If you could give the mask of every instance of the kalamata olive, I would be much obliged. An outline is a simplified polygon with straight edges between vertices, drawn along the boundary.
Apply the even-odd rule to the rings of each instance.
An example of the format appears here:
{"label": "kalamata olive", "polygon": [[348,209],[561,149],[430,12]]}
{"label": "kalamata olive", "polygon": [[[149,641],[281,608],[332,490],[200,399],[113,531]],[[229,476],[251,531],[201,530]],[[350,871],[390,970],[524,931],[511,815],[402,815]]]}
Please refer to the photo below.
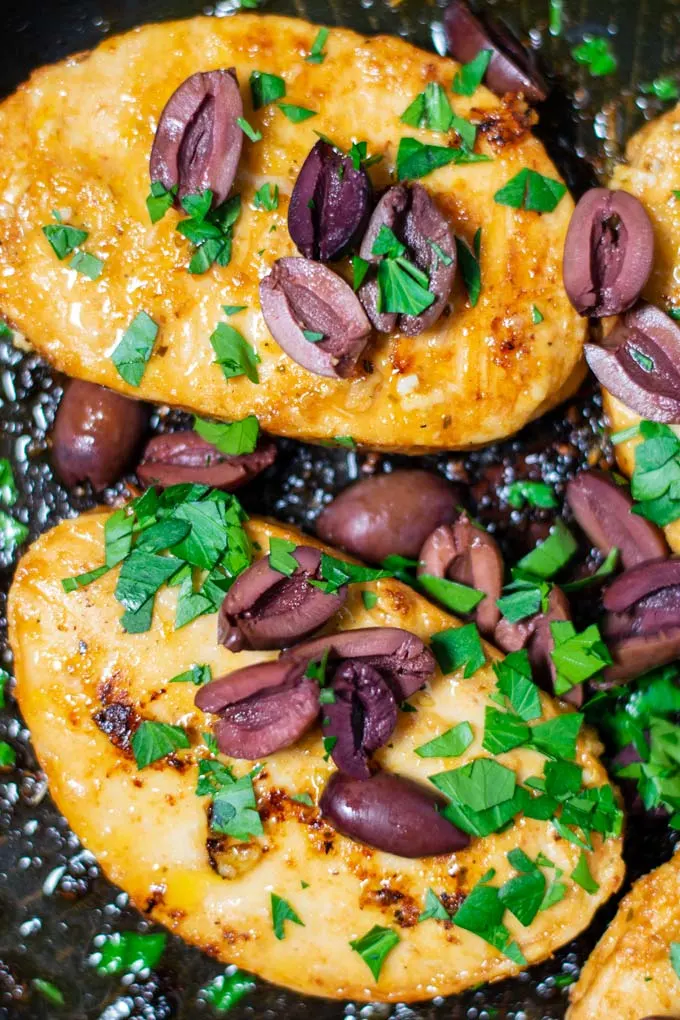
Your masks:
{"label": "kalamata olive", "polygon": [[286,257],[275,261],[270,274],[260,282],[260,301],[265,322],[275,340],[293,360],[315,374],[335,378],[349,376],[365,347],[372,329],[359,300],[350,287],[342,278],[320,263],[302,258]]}
{"label": "kalamata olive", "polygon": [[[553,586],[548,597],[547,609],[532,616],[516,622],[512,622],[505,618],[501,619],[495,629],[494,642],[507,653],[527,648],[534,676],[544,689],[555,692],[556,669],[551,656],[555,646],[550,626],[554,622],[571,620],[571,614],[569,602],[563,591],[557,586]],[[562,695],[563,699],[579,707],[583,700],[583,687],[579,685]]]}
{"label": "kalamata olive", "polygon": [[388,684],[375,669],[362,662],[349,660],[341,664],[336,671],[330,688],[334,701],[323,704],[323,728],[325,737],[336,738],[330,755],[340,770],[355,779],[368,779],[371,774],[368,762],[369,755],[388,741],[396,725],[398,712],[397,703]]}
{"label": "kalamata olive", "polygon": [[419,576],[426,575],[453,580],[486,593],[486,597],[471,614],[483,635],[490,639],[500,618],[500,612],[496,603],[502,592],[504,568],[501,552],[495,540],[484,529],[474,525],[466,513],[461,513],[454,524],[439,526],[426,540],[420,552]]}
{"label": "kalamata olive", "polygon": [[148,425],[148,409],[146,405],[89,382],[74,380],[68,383],[58,409],[52,434],[52,458],[55,469],[64,483],[70,487],[89,480],[95,490],[102,490],[118,480],[135,455]]}
{"label": "kalamata olive", "polygon": [[619,549],[620,561],[625,569],[652,560],[663,559],[669,555],[669,550],[662,530],[649,521],[632,513],[633,500],[627,489],[617,485],[609,475],[599,471],[590,470],[581,472],[567,483],[566,499],[578,523],[589,539],[605,556],[614,548]]}
{"label": "kalamata olive", "polygon": [[653,229],[648,215],[639,200],[629,193],[594,187],[579,200],[571,219],[564,248],[563,273],[565,289],[572,304],[581,315],[595,317],[618,315],[626,311],[637,301],[651,273],[654,250]]}
{"label": "kalamata olive", "polygon": [[628,313],[607,338],[605,345],[585,344],[584,351],[588,364],[600,383],[632,410],[649,420],[666,423],[680,423],[680,326],[658,308],[648,304],[643,304]]}
{"label": "kalamata olive", "polygon": [[200,710],[220,715],[214,729],[220,751],[232,757],[253,760],[280,750],[293,744],[314,724],[319,712],[319,695],[317,682],[304,676],[304,668],[299,664],[278,660],[259,663],[243,668],[207,684],[199,689],[195,697],[195,704]]}
{"label": "kalamata olive", "polygon": [[462,63],[467,63],[484,50],[491,51],[492,55],[485,77],[487,86],[499,96],[509,92],[522,93],[529,102],[539,102],[547,99],[548,85],[539,69],[534,54],[523,47],[520,41],[505,24],[484,15],[473,14],[466,0],[452,0],[444,12],[444,19],[449,51],[454,59]]}
{"label": "kalamata olive", "polygon": [[469,837],[445,819],[436,809],[444,803],[426,788],[404,777],[381,771],[368,779],[357,780],[336,771],[331,777],[320,799],[320,807],[323,815],[337,831],[350,838],[372,847],[401,857],[416,858],[454,853],[469,845]]}
{"label": "kalamata olive", "polygon": [[663,589],[680,585],[680,559],[675,558],[640,564],[626,571],[614,580],[606,589],[603,596],[603,604],[605,609],[612,612],[622,612],[641,600]]}
{"label": "kalamata olive", "polygon": [[302,166],[291,196],[288,215],[288,227],[291,238],[305,258],[319,260],[323,262],[341,258],[363,235],[372,207],[372,187],[370,179],[363,167],[355,169],[351,158],[339,152],[321,138],[313,147]]}
{"label": "kalamata olive", "polygon": [[244,113],[236,73],[233,69],[194,73],[180,85],[169,99],[160,117],[150,159],[150,176],[152,183],[161,182],[167,190],[178,187],[177,200],[211,189],[215,205],[221,204],[228,196],[234,181],[242,149],[243,133],[237,121]]}
{"label": "kalamata olive", "polygon": [[253,453],[231,456],[222,453],[192,430],[157,435],[148,442],[136,472],[141,483],[147,486],[156,485],[163,487],[184,483],[204,484],[229,491],[233,491],[250,481],[273,463],[276,457],[276,445],[269,440],[261,439]]}
{"label": "kalamata olive", "polygon": [[399,628],[363,628],[315,638],[292,647],[282,654],[282,660],[290,660],[306,664],[321,661],[327,649],[331,664],[338,660],[353,660],[362,662],[374,668],[389,684],[398,702],[402,702],[425,684],[435,672],[435,661],[431,652],[415,634]]}
{"label": "kalamata olive", "polygon": [[233,652],[245,649],[267,649],[282,648],[310,635],[324,625],[344,604],[347,594],[347,586],[341,587],[336,593],[328,594],[310,584],[311,579],[320,580],[321,551],[308,546],[298,546],[292,554],[300,566],[291,576],[285,576],[270,566],[269,557],[262,558],[238,576],[226,595],[219,614],[218,629],[218,641]]}
{"label": "kalamata olive", "polygon": [[638,677],[652,669],[674,662],[680,655],[680,624],[668,632],[651,635],[634,635],[615,642],[608,639],[608,646],[614,664],[607,667],[593,685],[599,688],[604,689]]}
{"label": "kalamata olive", "polygon": [[396,554],[409,558],[417,557],[425,539],[433,529],[454,519],[461,492],[442,477],[428,471],[403,469],[364,478],[345,489],[321,512],[316,523],[316,531],[321,539],[331,545],[337,546],[366,561],[380,563],[389,555]]}
{"label": "kalamata olive", "polygon": [[378,311],[378,291],[375,279],[371,277],[359,289],[359,296],[374,327],[380,332],[392,332],[395,328],[407,335],[417,335],[433,325],[441,315],[448,300],[456,272],[456,245],[451,227],[426,190],[419,184],[400,184],[388,189],[376,206],[361,245],[360,254],[366,261],[377,264],[383,257],[374,253],[373,248],[382,227],[388,227],[406,249],[406,257],[429,278],[428,290],[436,297],[433,303],[419,315],[396,314],[388,309]]}

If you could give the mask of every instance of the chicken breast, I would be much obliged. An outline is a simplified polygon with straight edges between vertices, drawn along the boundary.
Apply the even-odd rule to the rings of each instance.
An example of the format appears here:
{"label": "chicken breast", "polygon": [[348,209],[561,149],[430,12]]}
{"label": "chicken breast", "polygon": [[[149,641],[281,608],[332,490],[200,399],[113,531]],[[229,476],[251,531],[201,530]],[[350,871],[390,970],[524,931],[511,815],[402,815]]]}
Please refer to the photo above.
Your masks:
{"label": "chicken breast", "polygon": [[[564,874],[565,896],[524,927],[507,911],[504,920],[530,964],[546,958],[588,926],[596,910],[618,889],[624,875],[620,838],[593,837],[595,850],[587,856],[598,889],[591,895],[570,879],[581,850],[560,836],[550,823],[522,818],[501,833],[473,841],[467,849],[454,855],[412,860],[369,849],[337,834],[321,818],[316,804],[334,765],[326,762],[318,728],[291,749],[271,755],[254,783],[265,835],[245,844],[210,834],[206,799],[195,795],[198,764],[208,753],[204,734],[210,721],[194,707],[194,685],[167,681],[196,663],[209,664],[215,677],[276,653],[229,652],[216,644],[216,616],[203,616],[176,632],[173,627],[177,588],[165,588],[158,596],[151,630],[137,635],[123,634],[113,593],[118,568],[84,589],[65,594],[60,580],[101,564],[105,511],[64,522],[36,542],[20,562],[9,599],[10,638],[15,657],[18,700],[57,804],[112,881],[124,889],[141,911],[210,954],[303,993],[362,1000],[411,1001],[452,993],[516,973],[520,967],[473,933],[444,921],[417,922],[428,888],[443,896],[453,912],[489,868],[501,883],[513,873],[505,854],[520,846],[533,860],[542,850]],[[438,676],[411,700],[417,712],[401,712],[393,739],[376,755],[383,768],[427,783],[428,776],[483,756],[484,713],[496,685],[489,663],[465,681],[461,672]],[[351,586],[347,602],[331,625],[340,629],[387,625],[404,627],[425,638],[458,622],[393,579]],[[141,718],[183,725],[191,736],[191,747],[140,771],[127,748],[131,730]],[[376,925],[393,928],[401,940],[388,956],[378,982],[349,943]],[[475,741],[458,759],[419,758],[413,750],[463,720],[471,724]],[[601,748],[594,734],[586,730],[579,739],[577,756],[588,788],[608,783],[598,758]],[[521,779],[541,775],[547,758],[524,747],[499,756]],[[275,939],[270,911],[271,892],[287,900],[305,926],[288,924],[283,941]],[[265,550],[272,535],[318,546],[317,542],[271,522],[251,521],[250,537]],[[380,597],[373,609],[367,611],[361,594],[368,587]],[[554,718],[562,709],[544,696],[544,719]],[[251,763],[232,761],[236,774],[244,776]],[[106,726],[101,713],[110,705],[117,706]],[[311,799],[312,807],[291,799],[302,793]]]}
{"label": "chicken breast", "polygon": [[[571,1004],[566,1020],[602,1020],[610,1017],[619,1020],[642,1020],[646,1017],[667,1017],[671,1020],[680,1016],[680,904],[677,897],[680,884],[680,854],[676,854],[672,860],[635,883],[631,891],[622,901],[614,919],[591,955],[578,982],[571,990]],[[677,947],[675,970],[671,961],[671,949],[674,943]]]}
{"label": "chicken breast", "polygon": [[[581,379],[585,325],[569,304],[562,286],[561,255],[573,205],[567,194],[551,213],[516,210],[494,202],[493,194],[525,167],[559,179],[542,145],[530,133],[533,115],[521,102],[501,101],[482,87],[469,99],[450,92],[456,64],[391,37],[367,38],[333,27],[322,64],[305,62],[318,28],[298,19],[241,14],[229,19],[201,18],[147,27],[104,41],[95,51],[40,70],[0,110],[0,310],[58,370],[146,399],[229,420],[255,413],[267,431],[315,442],[351,435],[362,446],[407,452],[474,447],[511,434],[573,392]],[[449,313],[420,337],[374,335],[352,379],[322,379],[297,365],[270,336],[259,309],[258,285],[278,257],[297,253],[286,228],[289,199],[302,163],[321,132],[346,149],[357,139],[384,160],[370,171],[377,189],[391,182],[399,139],[409,135],[429,144],[445,144],[448,136],[402,124],[399,116],[428,82],[441,82],[458,114],[479,124],[480,147],[493,161],[440,168],[422,180],[460,236],[470,244],[481,227],[481,298],[472,309],[459,271]],[[171,93],[194,71],[236,67],[248,122],[264,136],[258,143],[245,140],[235,188],[242,196],[242,214],[235,228],[231,263],[200,276],[188,274],[189,244],[175,229],[181,214],[173,210],[153,226],[144,203],[149,190],[149,156],[159,116]],[[247,310],[228,322],[238,328],[259,355],[259,385],[244,376],[225,380],[208,339],[224,316],[223,305],[247,305]],[[155,348],[139,388],[129,387],[117,373],[110,354],[138,312],[144,311],[160,326]],[[89,230],[84,249],[105,261],[101,276],[94,282],[57,259],[42,232],[56,208],[66,223]],[[253,112],[247,80],[254,69],[284,76],[288,102],[316,111],[317,116],[292,124],[274,104]],[[279,188],[279,208],[270,213],[254,207],[254,192],[268,181]],[[534,325],[534,305],[544,318]]]}
{"label": "chicken breast", "polygon": [[[611,186],[625,190],[636,196],[645,206],[654,227],[655,243],[654,267],[643,296],[663,309],[680,308],[680,275],[677,271],[677,259],[680,248],[680,202],[675,196],[680,178],[680,103],[674,109],[646,125],[630,141],[627,148],[627,162],[617,167],[612,177]],[[606,390],[602,390],[604,407],[613,431],[626,429],[639,423],[641,417]],[[617,459],[622,470],[629,477],[635,466],[634,452],[636,441],[630,441],[616,446]],[[671,524],[664,529],[673,552],[680,553],[680,521]],[[680,436],[680,427],[674,428]]]}

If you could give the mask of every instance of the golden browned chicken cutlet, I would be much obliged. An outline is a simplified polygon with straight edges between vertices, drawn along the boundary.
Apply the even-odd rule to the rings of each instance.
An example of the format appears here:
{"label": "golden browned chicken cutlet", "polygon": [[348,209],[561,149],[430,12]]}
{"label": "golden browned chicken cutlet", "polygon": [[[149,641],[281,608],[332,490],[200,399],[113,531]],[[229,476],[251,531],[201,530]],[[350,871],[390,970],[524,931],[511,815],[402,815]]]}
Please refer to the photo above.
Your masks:
{"label": "golden browned chicken cutlet", "polygon": [[[518,98],[499,99],[482,86],[469,98],[450,90],[458,65],[391,37],[364,38],[346,29],[331,29],[322,63],[306,61],[318,29],[300,20],[242,14],[226,19],[201,18],[145,27],[102,43],[95,51],[40,70],[0,108],[0,309],[15,328],[59,371],[147,399],[227,420],[256,413],[264,430],[313,442],[351,436],[359,445],[407,452],[474,447],[513,433],[572,393],[581,380],[585,325],[567,301],[561,278],[561,255],[573,205],[542,145],[531,133],[533,114]],[[446,312],[420,336],[373,332],[349,378],[327,378],[300,366],[274,340],[263,319],[257,289],[278,258],[297,254],[286,225],[295,178],[320,133],[347,151],[353,142],[367,142],[367,155],[383,157],[369,171],[376,191],[392,183],[400,140],[436,164],[447,141],[456,145],[457,134],[410,126],[399,118],[428,84],[441,84],[457,115],[476,126],[475,154],[489,156],[489,162],[453,162],[425,174],[411,162],[402,175],[418,179],[457,235],[471,247],[459,256],[456,280]],[[173,208],[152,225],[145,202],[150,187],[149,158],[161,112],[178,85],[197,72],[231,68],[237,73],[249,135],[245,137],[233,192],[241,194],[241,215],[233,226],[231,261],[197,276],[186,271],[194,249],[176,228],[186,214]],[[552,212],[494,202],[494,195],[521,172],[519,204],[524,186],[553,190],[559,200]],[[129,342],[138,370],[145,368],[138,350],[156,341],[139,386],[123,380],[111,355],[134,319],[138,328]],[[254,111],[247,82],[258,71],[284,78],[288,113],[271,101]],[[60,224],[88,231],[73,269],[70,257],[59,261],[41,228]],[[474,237],[480,249],[481,293],[473,308],[463,280],[475,292]],[[235,326],[260,360],[243,375],[244,348],[226,327]],[[245,306],[245,310],[227,321],[223,306]],[[354,308],[355,341],[362,336],[363,319]],[[216,354],[210,340],[220,323],[222,347]],[[441,147],[435,155],[417,145]]]}

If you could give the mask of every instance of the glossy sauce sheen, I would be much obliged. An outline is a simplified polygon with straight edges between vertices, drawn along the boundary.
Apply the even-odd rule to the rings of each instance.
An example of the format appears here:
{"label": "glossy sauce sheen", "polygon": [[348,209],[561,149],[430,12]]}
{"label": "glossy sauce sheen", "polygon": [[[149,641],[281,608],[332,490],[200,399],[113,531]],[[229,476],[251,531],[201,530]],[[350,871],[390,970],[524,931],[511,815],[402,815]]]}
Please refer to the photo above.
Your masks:
{"label": "glossy sauce sheen", "polygon": [[[60,579],[92,568],[102,562],[104,511],[65,522],[38,540],[20,563],[10,597],[10,639],[15,654],[18,701],[57,804],[112,881],[126,890],[136,905],[186,939],[219,958],[301,992],[343,999],[409,1001],[457,992],[516,973],[517,966],[472,933],[437,922],[416,923],[428,888],[449,894],[451,911],[490,868],[496,868],[498,884],[512,874],[505,853],[519,846],[533,858],[542,850],[569,876],[578,862],[580,850],[559,837],[549,824],[525,818],[502,834],[478,840],[456,855],[412,861],[368,849],[339,835],[321,821],[317,810],[291,801],[292,794],[308,793],[316,803],[334,767],[324,761],[319,726],[293,748],[270,756],[255,785],[266,832],[242,851],[241,875],[224,879],[210,866],[206,799],[196,797],[197,760],[206,754],[200,738],[210,720],[194,707],[195,686],[166,682],[195,663],[209,664],[215,676],[274,655],[266,652],[231,653],[216,644],[216,615],[199,618],[180,631],[173,631],[176,589],[166,589],[158,596],[152,630],[128,637],[119,628],[120,605],[113,598],[117,569],[78,593],[64,594]],[[400,714],[390,744],[376,753],[376,761],[387,770],[426,784],[428,776],[480,756],[484,714],[496,681],[489,664],[469,679],[436,674],[429,688],[410,699],[418,712]],[[527,929],[506,913],[506,923],[530,963],[542,961],[588,926],[596,910],[618,889],[624,873],[620,838],[603,841],[597,835],[589,866],[601,889],[591,896],[569,880],[565,900],[539,915]],[[395,580],[353,586],[334,624],[339,629],[375,626],[401,626],[425,638],[458,622]],[[92,721],[106,701],[124,703],[133,714],[187,727],[193,747],[144,771]],[[349,944],[376,924],[394,927],[402,941],[387,957],[378,984]],[[413,750],[464,719],[471,723],[476,740],[459,759],[421,759]],[[594,735],[586,730],[577,752],[588,786],[607,782]],[[272,890],[289,902],[306,926],[288,926],[285,940],[276,941],[271,926],[270,897]],[[522,779],[539,774],[545,759],[534,751],[518,749],[500,757]],[[271,535],[301,542],[301,534],[271,523],[251,521],[250,537],[266,549]],[[368,586],[380,599],[372,611],[365,610],[360,592]],[[544,696],[544,717],[551,718],[559,710]],[[244,775],[250,764],[233,762],[237,775]]]}
{"label": "glossy sauce sheen", "polygon": [[[521,102],[504,103],[483,87],[470,99],[449,91],[457,65],[390,36],[367,39],[345,29],[331,29],[323,64],[305,63],[318,28],[300,20],[241,14],[225,19],[203,18],[146,27],[106,41],[94,52],[39,71],[0,110],[0,310],[59,370],[151,400],[233,420],[255,412],[266,431],[313,441],[348,435],[367,446],[411,452],[472,447],[511,434],[573,392],[581,378],[585,326],[569,303],[561,283],[561,257],[573,203],[566,195],[553,213],[543,215],[496,204],[492,195],[525,167],[557,179],[557,171],[530,130],[532,115]],[[459,272],[452,294],[452,312],[417,338],[374,335],[351,380],[321,379],[293,362],[270,336],[259,310],[258,285],[278,257],[297,254],[286,227],[289,199],[300,168],[321,131],[346,149],[353,139],[368,141],[368,152],[385,156],[370,172],[377,189],[389,184],[400,137],[411,136],[430,144],[447,144],[444,134],[410,128],[398,120],[406,107],[430,80],[442,82],[457,114],[481,122],[479,146],[494,162],[440,168],[422,181],[458,234],[469,243],[482,226],[482,293],[477,308],[469,308]],[[232,264],[197,277],[187,273],[190,245],[174,230],[180,215],[173,209],[153,227],[144,204],[149,190],[149,155],[158,118],[173,89],[195,71],[236,67],[247,120],[264,135],[260,143],[245,141],[235,187],[243,197],[243,212],[235,228]],[[222,304],[248,305],[248,311],[230,320],[255,347],[261,359],[259,386],[242,377],[225,381],[208,340],[223,315]],[[121,379],[109,357],[117,341],[141,308],[160,325],[156,349],[139,388],[133,392]],[[91,234],[84,247],[107,262],[96,283],[59,263],[40,230],[57,207],[73,225],[85,225]],[[288,102],[319,111],[318,116],[294,125],[273,105],[252,111],[247,78],[254,69],[284,75]],[[254,191],[267,181],[280,186],[279,210],[270,213],[252,208]],[[545,321],[534,326],[531,306],[539,308]]]}
{"label": "glossy sauce sheen", "polygon": [[680,942],[680,902],[677,895],[680,885],[680,854],[676,853],[671,861],[637,881],[630,892],[623,900],[614,919],[590,957],[571,993],[572,1006],[567,1013],[567,1020],[640,1020],[655,1013],[670,1019],[680,1015],[680,979],[673,971],[670,960],[671,943]]}

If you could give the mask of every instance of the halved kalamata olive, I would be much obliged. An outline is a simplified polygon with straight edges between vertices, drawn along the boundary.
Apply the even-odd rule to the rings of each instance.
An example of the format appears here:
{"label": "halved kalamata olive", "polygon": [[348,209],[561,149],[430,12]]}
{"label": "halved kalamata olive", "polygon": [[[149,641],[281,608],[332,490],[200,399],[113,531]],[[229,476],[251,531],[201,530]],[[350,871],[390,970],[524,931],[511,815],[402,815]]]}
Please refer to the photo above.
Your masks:
{"label": "halved kalamata olive", "polygon": [[319,712],[318,683],[304,676],[304,667],[299,664],[278,660],[251,665],[211,682],[200,688],[195,697],[195,704],[200,710],[220,715],[214,729],[220,751],[232,757],[253,760],[280,750],[293,744],[315,723]]}
{"label": "halved kalamata olive", "polygon": [[335,701],[323,704],[323,730],[326,737],[335,738],[335,743],[331,751],[331,757],[341,771],[356,779],[368,779],[371,773],[368,763],[369,755],[388,741],[396,725],[398,712],[397,704],[390,688],[378,671],[363,662],[349,660],[341,664],[336,671],[330,688]]}
{"label": "halved kalamata olive", "polygon": [[313,147],[302,166],[291,196],[288,215],[288,227],[291,238],[305,258],[326,261],[342,258],[364,233],[372,207],[372,184],[364,168],[355,169],[351,158],[339,152],[321,138]]}
{"label": "halved kalamata olive", "polygon": [[347,594],[347,586],[341,587],[336,593],[328,594],[310,584],[311,579],[320,580],[321,551],[307,546],[299,546],[292,552],[300,567],[290,576],[285,576],[270,566],[269,557],[262,558],[238,576],[226,595],[220,611],[218,625],[218,641],[233,652],[245,649],[269,649],[282,648],[308,636],[323,626],[344,604]]}
{"label": "halved kalamata olive", "polygon": [[461,492],[439,475],[427,471],[403,469],[367,477],[346,488],[321,512],[316,523],[317,534],[325,542],[337,546],[366,561],[380,563],[389,555],[396,554],[409,558],[417,557],[425,538],[433,529],[454,519]]}
{"label": "halved kalamata olive", "polygon": [[359,300],[350,287],[342,278],[320,263],[301,258],[287,257],[275,261],[270,274],[260,282],[260,301],[265,322],[275,340],[292,359],[313,373],[334,378],[344,378],[350,375],[367,342],[371,327]]}
{"label": "halved kalamata olive", "polygon": [[[570,603],[563,591],[557,586],[553,586],[548,597],[548,604],[545,612],[541,612],[517,622],[511,622],[504,618],[499,621],[494,633],[494,642],[507,653],[527,648],[534,675],[544,689],[555,692],[556,669],[550,653],[554,650],[554,641],[550,627],[553,622],[571,620]],[[561,697],[579,707],[583,699],[583,688],[579,685]]]}
{"label": "halved kalamata olive", "polygon": [[95,384],[74,379],[67,385],[56,415],[52,437],[52,458],[55,469],[64,483],[70,487],[89,480],[95,490],[102,490],[118,480],[136,453],[148,424],[148,409],[146,404],[128,398]]}
{"label": "halved kalamata olive", "polygon": [[643,304],[626,315],[608,337],[605,346],[590,344],[584,345],[584,353],[589,366],[601,384],[633,411],[650,420],[666,423],[680,423],[680,326],[658,308],[648,304]]}
{"label": "halved kalamata olive", "polygon": [[505,24],[489,17],[474,14],[466,0],[452,0],[444,12],[444,20],[449,50],[454,59],[462,63],[467,63],[484,50],[490,50],[492,55],[485,78],[487,86],[499,96],[509,92],[521,92],[529,102],[539,102],[545,100],[549,89],[546,81],[539,69],[534,54],[523,47],[520,41]]}
{"label": "halved kalamata olive", "polygon": [[486,597],[471,614],[483,635],[490,639],[500,618],[500,612],[496,603],[502,592],[504,568],[501,552],[493,537],[483,529],[474,525],[467,514],[462,512],[454,524],[438,527],[428,538],[421,549],[418,573],[456,581],[486,593]]}
{"label": "halved kalamata olive", "polygon": [[428,789],[406,778],[395,774],[380,772],[368,779],[356,780],[336,771],[331,777],[320,799],[320,807],[323,815],[337,831],[350,838],[382,851],[406,858],[416,858],[454,853],[469,846],[469,837],[446,820],[436,809],[444,803]]}
{"label": "halved kalamata olive", "polygon": [[663,589],[680,585],[680,559],[668,559],[654,562],[640,564],[626,571],[614,580],[604,592],[603,603],[605,609],[612,612],[622,612],[641,600]]}
{"label": "halved kalamata olive", "polygon": [[608,647],[613,660],[613,665],[606,668],[592,685],[598,688],[605,689],[640,676],[650,670],[673,662],[680,657],[680,624],[667,632],[650,635],[631,636],[615,642],[608,640]]}
{"label": "halved kalamata olive", "polygon": [[639,200],[629,193],[594,187],[579,200],[572,216],[565,244],[563,264],[564,285],[570,301],[582,316],[599,317],[621,314],[630,308],[639,297],[651,273],[654,250],[654,239],[651,221]]}
{"label": "halved kalamata olive", "polygon": [[152,183],[161,182],[167,190],[178,187],[177,199],[200,194],[209,188],[213,192],[213,203],[218,205],[228,198],[235,177],[242,149],[243,133],[237,121],[244,113],[235,69],[194,73],[181,84],[169,99],[160,117],[150,159],[150,176]]}
{"label": "halved kalamata olive", "polygon": [[428,681],[434,673],[436,667],[433,655],[420,638],[408,631],[398,628],[363,628],[315,638],[295,646],[284,652],[281,658],[306,664],[321,660],[328,648],[330,662],[348,659],[365,663],[375,669],[389,684],[398,702],[405,700]]}
{"label": "halved kalamata olive", "polygon": [[406,335],[417,335],[433,325],[441,315],[448,300],[456,272],[456,245],[451,227],[426,190],[419,184],[401,184],[388,189],[377,204],[360,248],[360,256],[371,263],[380,263],[382,256],[374,254],[373,248],[382,226],[389,227],[406,249],[406,257],[429,277],[428,289],[437,299],[418,316],[378,311],[378,291],[375,279],[370,277],[359,290],[359,295],[370,319],[376,329],[382,332],[391,332],[396,328]]}
{"label": "halved kalamata olive", "polygon": [[156,485],[163,487],[184,483],[204,484],[229,491],[233,491],[250,481],[274,462],[277,453],[275,443],[262,438],[253,453],[233,456],[220,453],[215,447],[192,430],[154,436],[147,445],[137,471],[140,482],[147,486]]}
{"label": "halved kalamata olive", "polygon": [[618,548],[623,568],[629,568],[651,560],[663,559],[669,555],[669,550],[662,530],[649,521],[632,513],[633,500],[628,490],[616,484],[609,475],[599,471],[582,471],[567,483],[566,499],[578,523],[589,539],[605,556],[614,548]]}

